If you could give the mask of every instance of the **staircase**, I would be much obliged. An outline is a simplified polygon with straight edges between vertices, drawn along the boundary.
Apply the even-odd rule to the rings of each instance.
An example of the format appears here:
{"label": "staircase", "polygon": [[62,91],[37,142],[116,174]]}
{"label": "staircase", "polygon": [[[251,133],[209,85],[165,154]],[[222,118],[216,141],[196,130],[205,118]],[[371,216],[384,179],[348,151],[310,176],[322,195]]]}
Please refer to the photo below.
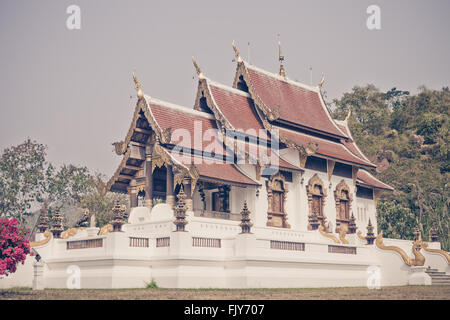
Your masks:
{"label": "staircase", "polygon": [[432,281],[432,285],[450,285],[450,275],[446,274],[445,272],[441,272],[436,269],[428,267],[425,272],[431,277]]}

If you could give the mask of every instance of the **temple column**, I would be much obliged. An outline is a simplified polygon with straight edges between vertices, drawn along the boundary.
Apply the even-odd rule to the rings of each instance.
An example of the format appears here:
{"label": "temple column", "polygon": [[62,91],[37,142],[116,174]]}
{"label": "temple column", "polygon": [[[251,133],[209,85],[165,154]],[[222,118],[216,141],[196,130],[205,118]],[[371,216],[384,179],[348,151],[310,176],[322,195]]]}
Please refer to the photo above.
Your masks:
{"label": "temple column", "polygon": [[174,190],[174,181],[173,177],[172,166],[171,165],[167,165],[166,176],[166,203],[172,206],[173,207],[175,203]]}
{"label": "temple column", "polygon": [[189,211],[193,211],[193,203],[191,191],[191,180],[189,179],[184,179],[183,181],[184,191],[186,195],[186,200],[185,200],[188,212]]}
{"label": "temple column", "polygon": [[130,209],[131,209],[138,206],[137,191],[137,187],[136,180],[134,179],[132,179],[129,186],[128,191],[130,202]]}
{"label": "temple column", "polygon": [[145,206],[149,208],[151,210],[153,206],[153,186],[152,165],[152,159],[153,145],[147,145],[146,148],[145,172]]}

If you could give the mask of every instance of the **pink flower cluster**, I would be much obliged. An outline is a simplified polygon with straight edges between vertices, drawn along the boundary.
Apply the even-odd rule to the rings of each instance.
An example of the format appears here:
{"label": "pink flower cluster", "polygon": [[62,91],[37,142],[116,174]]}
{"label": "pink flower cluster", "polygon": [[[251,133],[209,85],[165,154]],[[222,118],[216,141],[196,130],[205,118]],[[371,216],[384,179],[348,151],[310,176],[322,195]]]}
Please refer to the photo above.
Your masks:
{"label": "pink flower cluster", "polygon": [[10,219],[4,218],[0,218],[0,275],[4,275],[8,276],[8,274],[16,272],[18,262],[24,264],[26,257],[30,252],[30,243],[25,237],[25,232],[17,227],[18,221],[14,218]]}

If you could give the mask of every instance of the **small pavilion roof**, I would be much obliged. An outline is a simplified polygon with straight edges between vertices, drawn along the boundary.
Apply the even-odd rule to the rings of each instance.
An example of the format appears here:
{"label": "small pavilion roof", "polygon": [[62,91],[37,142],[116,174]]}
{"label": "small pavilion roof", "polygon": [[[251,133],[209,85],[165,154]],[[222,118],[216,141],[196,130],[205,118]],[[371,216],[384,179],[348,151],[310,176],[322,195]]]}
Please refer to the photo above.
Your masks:
{"label": "small pavilion roof", "polygon": [[360,169],[357,174],[357,184],[362,186],[371,187],[377,189],[381,189],[387,191],[394,191],[394,188],[382,182],[376,178],[366,170]]}
{"label": "small pavilion roof", "polygon": [[346,140],[342,139],[341,142],[354,154],[360,158],[364,160],[373,164],[374,165],[363,153],[359,148],[355,142],[351,134],[347,121],[336,121],[336,122],[342,131],[346,133],[350,139]]}
{"label": "small pavilion roof", "polygon": [[235,164],[226,162],[221,159],[208,158],[204,157],[180,155],[181,154],[170,152],[171,155],[177,162],[182,164],[187,167],[194,165],[197,169],[199,173],[199,179],[211,182],[220,182],[240,186],[260,186],[260,183],[254,180],[238,168]]}
{"label": "small pavilion roof", "polygon": [[310,142],[314,142],[319,146],[315,154],[320,157],[321,156],[334,160],[354,165],[368,167],[372,168],[375,167],[373,164],[356,156],[348,149],[344,145],[340,143],[299,132],[279,127],[275,128],[279,130],[280,135],[282,135],[298,144],[302,145],[306,145]]}

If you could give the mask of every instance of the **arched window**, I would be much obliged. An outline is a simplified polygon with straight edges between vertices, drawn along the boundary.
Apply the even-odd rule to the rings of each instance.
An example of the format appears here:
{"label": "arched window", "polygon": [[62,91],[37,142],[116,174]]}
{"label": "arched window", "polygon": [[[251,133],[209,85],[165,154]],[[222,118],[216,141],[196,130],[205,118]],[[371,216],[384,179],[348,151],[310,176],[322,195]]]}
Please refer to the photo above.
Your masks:
{"label": "arched window", "polygon": [[334,193],[336,204],[336,232],[340,232],[341,228],[348,232],[348,230],[350,219],[351,201],[352,203],[353,198],[348,185],[347,185],[343,179],[336,187]]}
{"label": "arched window", "polygon": [[324,213],[325,197],[326,199],[327,193],[324,184],[316,173],[309,181],[306,187],[308,199],[309,211],[309,221],[308,230],[312,230],[317,228],[316,222],[321,225],[325,228],[325,223],[326,217]]}
{"label": "arched window", "polygon": [[287,185],[285,179],[283,175],[278,173],[266,181],[267,194],[268,198],[268,217],[267,226],[279,227],[286,228],[290,228],[290,226],[287,222],[287,214],[285,211],[285,207],[286,195],[288,191]]}

